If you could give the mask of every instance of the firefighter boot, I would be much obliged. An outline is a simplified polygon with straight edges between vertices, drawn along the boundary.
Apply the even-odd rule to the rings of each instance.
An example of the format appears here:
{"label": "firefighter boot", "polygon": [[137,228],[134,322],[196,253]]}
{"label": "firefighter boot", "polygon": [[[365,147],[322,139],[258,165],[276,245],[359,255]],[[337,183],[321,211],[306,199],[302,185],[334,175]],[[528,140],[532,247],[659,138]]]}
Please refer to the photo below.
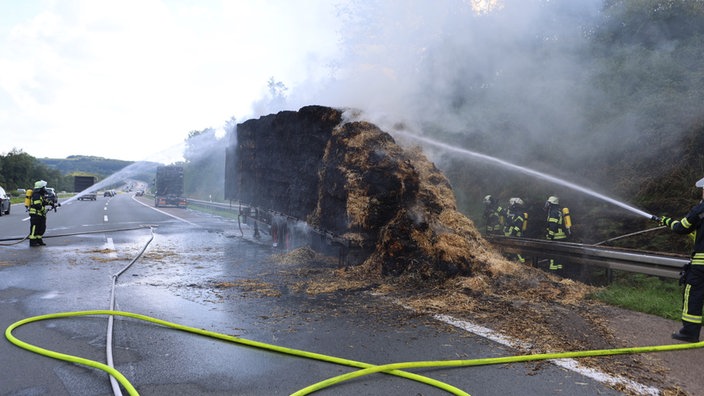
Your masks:
{"label": "firefighter boot", "polygon": [[683,327],[677,332],[672,334],[672,338],[678,340],[688,342],[699,342],[699,338],[701,327],[702,325],[688,322],[683,322]]}
{"label": "firefighter boot", "polygon": [[40,246],[46,246],[46,245],[43,240],[42,238],[38,238],[37,240],[37,244]]}
{"label": "firefighter boot", "polygon": [[37,241],[36,239],[30,239],[29,242],[29,246],[32,247],[40,246],[40,245]]}

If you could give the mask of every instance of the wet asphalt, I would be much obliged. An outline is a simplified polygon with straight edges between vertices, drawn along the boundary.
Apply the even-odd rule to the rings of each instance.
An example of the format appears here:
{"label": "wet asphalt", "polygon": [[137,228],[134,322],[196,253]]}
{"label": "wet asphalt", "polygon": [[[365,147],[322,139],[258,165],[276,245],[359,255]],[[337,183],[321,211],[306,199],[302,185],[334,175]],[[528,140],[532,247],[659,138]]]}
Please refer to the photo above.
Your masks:
{"label": "wet asphalt", "polygon": [[[135,200],[130,194],[119,194],[111,199],[101,197],[96,201],[72,201],[48,216],[47,247],[29,248],[27,241],[13,245],[7,239],[0,248],[0,324],[2,328],[27,317],[58,312],[109,309],[114,275],[121,271],[114,290],[116,309],[150,316],[176,323],[274,345],[378,364],[409,361],[511,356],[516,351],[413,312],[363,290],[310,295],[295,286],[317,269],[294,263],[284,265],[271,259],[272,254],[281,253],[265,241],[259,244],[241,236],[237,222],[180,208],[156,210]],[[112,337],[115,366],[142,395],[287,395],[324,379],[352,371],[348,367],[291,356],[187,333],[134,319],[116,317]],[[585,377],[547,363],[532,363],[461,368],[425,369],[412,371],[448,383],[473,395],[537,394],[546,395],[616,395],[621,393]],[[0,395],[113,395],[107,374],[102,371],[33,354],[4,340],[0,341]],[[14,335],[23,341],[57,351],[106,362],[107,317],[91,316],[30,323],[15,330]],[[395,376],[375,374],[319,391],[320,395],[444,395],[448,392]],[[23,208],[14,205],[12,215],[0,217],[0,239],[24,237],[29,227]],[[146,244],[144,255],[134,260]]]}

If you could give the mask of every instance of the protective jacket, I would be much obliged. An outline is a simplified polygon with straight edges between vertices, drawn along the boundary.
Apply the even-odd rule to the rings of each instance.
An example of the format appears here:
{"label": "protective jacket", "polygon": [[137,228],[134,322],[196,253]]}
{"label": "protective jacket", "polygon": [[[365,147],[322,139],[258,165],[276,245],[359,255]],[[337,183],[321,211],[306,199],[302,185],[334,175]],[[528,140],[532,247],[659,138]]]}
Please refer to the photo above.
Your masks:
{"label": "protective jacket", "polygon": [[665,225],[669,227],[673,232],[680,234],[689,234],[694,233],[694,244],[692,254],[692,265],[704,265],[704,202],[702,202],[690,210],[688,214],[680,220],[675,220],[667,221]]}
{"label": "protective jacket", "polygon": [[527,227],[527,213],[520,211],[520,207],[516,209],[509,209],[506,214],[506,223],[504,227],[504,235],[514,237],[521,237],[526,229]]}
{"label": "protective jacket", "polygon": [[546,238],[553,240],[559,240],[566,239],[568,236],[564,221],[563,211],[560,205],[550,204],[547,211],[547,219]]}
{"label": "protective jacket", "polygon": [[44,193],[40,190],[33,191],[30,200],[29,213],[31,217],[31,215],[46,216],[47,210],[47,206],[52,204],[46,197]]}
{"label": "protective jacket", "polygon": [[486,226],[486,233],[491,235],[492,234],[501,234],[503,230],[504,221],[504,209],[499,205],[486,205],[484,212],[484,218]]}

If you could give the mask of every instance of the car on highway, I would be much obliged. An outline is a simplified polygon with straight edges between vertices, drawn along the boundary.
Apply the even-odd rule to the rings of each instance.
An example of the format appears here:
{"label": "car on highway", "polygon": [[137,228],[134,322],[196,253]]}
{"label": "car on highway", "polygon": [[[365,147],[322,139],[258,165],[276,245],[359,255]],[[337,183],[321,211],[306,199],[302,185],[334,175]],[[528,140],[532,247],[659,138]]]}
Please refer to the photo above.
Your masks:
{"label": "car on highway", "polygon": [[81,195],[76,199],[79,200],[91,200],[93,201],[97,200],[97,193],[95,192],[88,192],[86,193]]}
{"label": "car on highway", "polygon": [[104,192],[103,197],[112,197],[116,195],[116,191],[114,190],[108,190]]}
{"label": "car on highway", "polygon": [[0,187],[0,217],[4,214],[9,215],[11,210],[11,202],[10,198],[2,187]]}
{"label": "car on highway", "polygon": [[56,207],[58,203],[58,197],[56,193],[54,188],[47,187],[45,196],[47,201],[51,203],[49,204]]}

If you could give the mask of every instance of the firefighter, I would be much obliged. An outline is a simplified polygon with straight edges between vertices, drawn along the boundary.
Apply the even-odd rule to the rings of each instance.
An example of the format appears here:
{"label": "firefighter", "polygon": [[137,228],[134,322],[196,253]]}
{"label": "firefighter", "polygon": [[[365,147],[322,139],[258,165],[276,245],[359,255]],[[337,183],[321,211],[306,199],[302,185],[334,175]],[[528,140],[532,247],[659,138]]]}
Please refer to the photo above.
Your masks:
{"label": "firefighter", "polygon": [[42,237],[46,229],[46,220],[47,206],[54,204],[46,197],[46,188],[47,182],[43,180],[39,180],[35,184],[31,195],[28,209],[30,216],[30,225],[29,246],[33,247],[38,246],[45,246],[45,244]]}
{"label": "firefighter", "polygon": [[[528,214],[523,211],[524,202],[521,198],[515,197],[509,200],[509,205],[506,214],[504,228],[504,235],[508,237],[521,237],[527,228],[527,224]],[[525,258],[519,254],[514,255],[518,261],[525,264]]]}
{"label": "firefighter", "polygon": [[497,200],[490,195],[486,195],[483,200],[484,208],[483,218],[485,222],[485,230],[487,235],[499,235],[503,234],[504,216],[504,209],[498,204]]}
{"label": "firefighter", "polygon": [[664,216],[660,218],[660,224],[666,226],[676,233],[681,234],[694,234],[694,243],[690,263],[685,265],[681,274],[680,282],[684,287],[681,319],[683,326],[680,330],[672,334],[673,339],[689,342],[698,342],[702,323],[702,309],[704,301],[704,177],[696,182],[695,186],[702,189],[702,199],[697,205],[693,207],[687,215],[679,220]]}
{"label": "firefighter", "polygon": [[[544,208],[547,213],[546,235],[546,239],[553,240],[558,240],[565,241],[571,234],[571,219],[568,208],[563,208],[559,202],[559,197],[555,196],[551,196],[546,200]],[[558,270],[563,268],[563,265],[556,263],[554,259],[550,258],[549,270]]]}

